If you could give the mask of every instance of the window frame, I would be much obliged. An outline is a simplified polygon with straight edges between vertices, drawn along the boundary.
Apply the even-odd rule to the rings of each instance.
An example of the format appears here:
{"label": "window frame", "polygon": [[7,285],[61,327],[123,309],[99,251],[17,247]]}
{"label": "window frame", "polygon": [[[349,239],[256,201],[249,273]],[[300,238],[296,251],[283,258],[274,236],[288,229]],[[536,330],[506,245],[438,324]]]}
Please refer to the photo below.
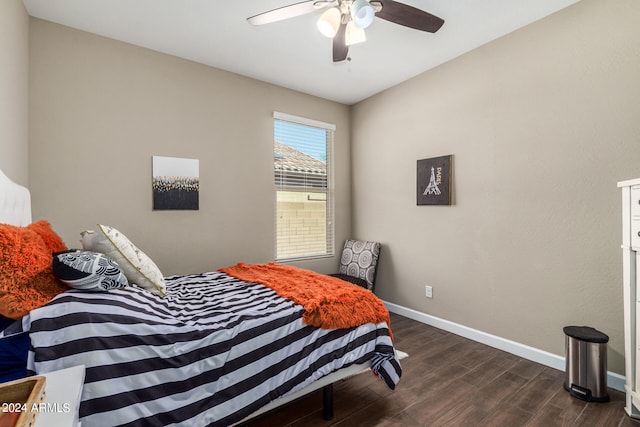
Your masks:
{"label": "window frame", "polygon": [[[279,262],[295,261],[300,260],[328,258],[335,256],[335,208],[334,185],[334,148],[336,125],[312,119],[274,111],[273,116],[273,145],[272,150],[274,157],[273,177],[274,193],[274,259]],[[277,182],[278,171],[275,166],[276,144],[276,121],[286,122],[322,130],[326,132],[326,142],[325,146],[326,160],[325,164],[326,178],[326,187],[299,185],[284,185],[285,180],[280,179],[281,183]],[[325,193],[326,204],[325,209],[325,232],[326,250],[322,253],[315,254],[278,256],[279,250],[279,229],[278,225],[279,215],[278,198],[279,192],[286,192],[301,193]]]}

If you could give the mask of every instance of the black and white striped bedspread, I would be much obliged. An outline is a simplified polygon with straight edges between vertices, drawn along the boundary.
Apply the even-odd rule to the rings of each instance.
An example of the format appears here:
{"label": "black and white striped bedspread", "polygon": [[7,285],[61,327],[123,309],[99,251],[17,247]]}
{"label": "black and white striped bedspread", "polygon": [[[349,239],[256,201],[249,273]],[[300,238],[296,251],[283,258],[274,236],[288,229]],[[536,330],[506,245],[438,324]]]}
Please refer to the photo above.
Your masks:
{"label": "black and white striped bedspread", "polygon": [[345,366],[370,360],[374,363],[374,372],[393,388],[399,379],[401,370],[385,323],[364,325],[353,329],[324,330],[307,326],[301,321],[303,307],[277,296],[275,292],[261,285],[243,282],[218,272],[168,278],[168,297],[160,298],[134,287],[102,293],[94,293],[71,290],[59,295],[47,305],[31,312],[23,323],[30,331],[32,345],[28,368],[35,373],[44,373],[81,364],[86,366],[86,377],[80,409],[82,426],[223,426],[239,421],[278,397],[297,391],[323,376]]}

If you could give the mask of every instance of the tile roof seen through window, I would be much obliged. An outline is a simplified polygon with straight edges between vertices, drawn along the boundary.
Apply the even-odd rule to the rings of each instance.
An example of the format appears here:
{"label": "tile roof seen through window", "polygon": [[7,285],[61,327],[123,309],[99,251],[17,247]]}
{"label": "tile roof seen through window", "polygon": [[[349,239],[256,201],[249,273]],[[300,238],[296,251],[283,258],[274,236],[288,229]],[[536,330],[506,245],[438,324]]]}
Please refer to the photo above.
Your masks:
{"label": "tile roof seen through window", "polygon": [[296,172],[309,174],[326,175],[326,164],[320,160],[308,155],[285,144],[275,141],[274,144],[274,165],[276,171]]}

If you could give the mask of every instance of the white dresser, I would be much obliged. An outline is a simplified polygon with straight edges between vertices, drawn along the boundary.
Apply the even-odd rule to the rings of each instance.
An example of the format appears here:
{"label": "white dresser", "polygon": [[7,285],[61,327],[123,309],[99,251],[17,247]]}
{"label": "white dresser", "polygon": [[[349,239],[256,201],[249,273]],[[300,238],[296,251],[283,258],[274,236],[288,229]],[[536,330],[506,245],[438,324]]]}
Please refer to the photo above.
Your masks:
{"label": "white dresser", "polygon": [[626,410],[629,415],[635,418],[640,418],[640,278],[640,224],[640,179],[618,182],[618,186],[622,192],[622,223],[623,279],[625,344]]}

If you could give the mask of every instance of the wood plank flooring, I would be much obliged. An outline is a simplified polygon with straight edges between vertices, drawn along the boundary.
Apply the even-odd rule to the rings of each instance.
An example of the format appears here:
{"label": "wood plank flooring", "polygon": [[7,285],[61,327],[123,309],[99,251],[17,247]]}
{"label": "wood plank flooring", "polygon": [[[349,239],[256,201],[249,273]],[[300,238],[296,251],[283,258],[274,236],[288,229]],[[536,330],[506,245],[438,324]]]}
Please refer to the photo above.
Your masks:
{"label": "wood plank flooring", "polygon": [[403,377],[395,391],[390,390],[379,380],[367,372],[334,385],[334,400],[335,418],[330,421],[323,420],[321,415],[322,403],[321,393],[317,392],[246,423],[242,427],[287,426],[293,427],[316,426],[509,426],[549,427],[556,426],[585,426],[640,427],[640,421],[628,417],[624,410],[624,393],[610,389],[611,402],[605,403],[588,403],[572,397],[563,389],[564,373],[401,316],[390,314],[396,347],[408,353],[410,357],[402,361]]}

